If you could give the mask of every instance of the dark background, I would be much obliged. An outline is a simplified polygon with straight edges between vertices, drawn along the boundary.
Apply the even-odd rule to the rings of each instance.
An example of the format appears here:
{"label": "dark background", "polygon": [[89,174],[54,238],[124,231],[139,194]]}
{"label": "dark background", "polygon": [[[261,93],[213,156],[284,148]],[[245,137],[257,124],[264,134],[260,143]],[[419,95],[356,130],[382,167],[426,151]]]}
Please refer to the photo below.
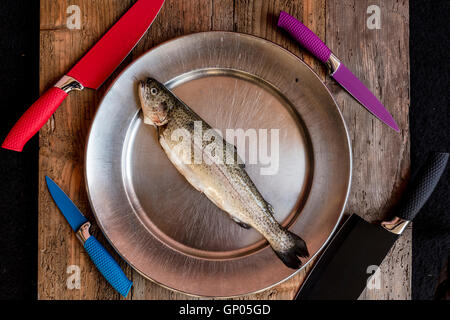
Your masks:
{"label": "dark background", "polygon": [[[450,0],[410,0],[410,52],[411,74],[411,97],[410,120],[412,174],[416,171],[417,167],[423,162],[429,151],[441,151],[450,152],[450,55],[450,25],[449,21],[450,7]],[[449,165],[434,193],[415,220],[413,231],[412,295],[413,299],[442,299],[446,295],[449,300],[450,286],[448,282],[448,271],[439,278],[440,274],[448,264],[450,253],[450,170]],[[438,281],[440,286],[436,288]]]}
{"label": "dark background", "polygon": [[[35,136],[27,146],[22,154],[1,149],[0,154],[0,299],[37,299],[36,283],[37,279],[37,264],[38,164],[38,140]],[[15,122],[34,101],[38,97],[39,65],[39,1],[19,0],[3,0],[0,9],[0,102],[1,109],[0,124],[0,141],[4,139]]]}
{"label": "dark background", "polygon": [[[410,43],[411,65],[411,106],[410,110],[412,175],[425,159],[429,150],[450,151],[449,125],[450,73],[450,27],[449,22],[450,0],[410,0],[410,16],[411,36]],[[0,149],[0,299],[36,299],[37,265],[37,234],[38,140],[36,136],[26,147],[22,154]],[[0,119],[0,140],[4,139],[15,122],[38,96],[39,64],[39,1],[19,0],[3,0],[0,12],[0,102],[2,113]],[[449,294],[448,274],[444,268],[448,263],[450,248],[450,184],[450,171],[448,167],[438,187],[415,221],[413,233],[412,299],[442,299]]]}

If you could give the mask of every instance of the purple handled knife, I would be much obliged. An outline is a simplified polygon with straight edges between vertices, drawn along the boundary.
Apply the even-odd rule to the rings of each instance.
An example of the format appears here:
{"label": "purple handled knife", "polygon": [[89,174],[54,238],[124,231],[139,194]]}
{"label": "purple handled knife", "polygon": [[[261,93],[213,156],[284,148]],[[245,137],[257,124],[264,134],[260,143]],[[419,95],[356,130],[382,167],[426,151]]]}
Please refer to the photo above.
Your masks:
{"label": "purple handled knife", "polygon": [[330,50],[312,31],[299,21],[285,12],[281,11],[279,19],[278,26],[285,30],[296,40],[322,62],[326,64],[330,71],[331,76],[345,89],[368,110],[386,124],[398,132],[399,128],[394,119],[382,104],[367,88]]}

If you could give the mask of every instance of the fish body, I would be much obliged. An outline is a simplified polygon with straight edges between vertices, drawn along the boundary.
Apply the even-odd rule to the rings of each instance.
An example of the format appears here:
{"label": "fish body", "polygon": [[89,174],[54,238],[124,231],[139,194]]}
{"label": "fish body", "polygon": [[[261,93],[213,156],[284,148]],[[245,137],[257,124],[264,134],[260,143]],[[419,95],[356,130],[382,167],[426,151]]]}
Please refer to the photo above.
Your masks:
{"label": "fish body", "polygon": [[224,211],[243,228],[253,228],[263,235],[277,255],[287,266],[295,269],[301,266],[300,257],[308,257],[306,243],[298,236],[283,228],[275,219],[272,206],[266,202],[248,175],[242,162],[239,158],[235,147],[227,142],[192,110],[163,85],[154,79],[150,78],[139,83],[139,94],[144,116],[144,123],[157,127],[159,143],[172,163],[194,188],[203,193],[217,206]]}

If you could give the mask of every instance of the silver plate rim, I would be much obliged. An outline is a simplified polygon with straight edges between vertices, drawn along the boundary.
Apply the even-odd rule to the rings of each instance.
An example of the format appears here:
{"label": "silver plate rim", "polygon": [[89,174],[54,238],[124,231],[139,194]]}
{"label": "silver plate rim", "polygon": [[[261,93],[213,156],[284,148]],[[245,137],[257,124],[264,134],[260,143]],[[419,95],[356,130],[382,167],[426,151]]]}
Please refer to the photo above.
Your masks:
{"label": "silver plate rim", "polygon": [[[122,260],[132,267],[135,271],[146,279],[164,288],[174,292],[197,298],[227,299],[234,298],[239,298],[254,294],[258,294],[274,287],[290,279],[295,276],[307,266],[324,250],[337,230],[343,218],[350,194],[352,184],[353,166],[353,154],[350,136],[347,124],[340,109],[335,97],[326,84],[315,71],[311,67],[295,54],[274,42],[251,34],[239,32],[225,31],[204,31],[180,36],[166,40],[144,52],[126,66],[109,85],[99,103],[88,132],[84,155],[84,173],[85,187],[91,209],[94,215],[97,225],[105,238]],[[348,183],[344,201],[337,220],[329,235],[313,256],[309,257],[308,261],[290,275],[279,281],[258,290],[235,295],[198,295],[168,286],[153,279],[148,276],[141,271],[132,263],[124,257],[113,243],[107,234],[95,211],[91,195],[88,184],[87,167],[88,153],[90,142],[91,131],[99,113],[99,107],[104,101],[111,89],[121,77],[125,73],[136,63],[142,59],[150,52],[171,42],[197,35],[205,35],[207,34],[223,34],[236,35],[251,38],[255,40],[264,42],[269,45],[276,47],[294,58],[311,72],[323,86],[332,100],[343,126],[347,143],[349,160]],[[307,276],[304,279],[306,282]]]}

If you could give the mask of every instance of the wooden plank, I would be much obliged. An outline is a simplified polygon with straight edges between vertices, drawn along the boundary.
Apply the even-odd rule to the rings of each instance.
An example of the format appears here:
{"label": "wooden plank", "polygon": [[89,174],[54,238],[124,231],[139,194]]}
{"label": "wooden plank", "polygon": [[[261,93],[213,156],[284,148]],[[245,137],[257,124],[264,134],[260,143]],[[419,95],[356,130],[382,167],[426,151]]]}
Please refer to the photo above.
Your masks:
{"label": "wooden plank", "polygon": [[[149,31],[136,48],[133,53],[133,57],[137,57],[151,48],[156,45],[179,36],[196,32],[208,31],[212,30],[212,25],[217,25],[223,28],[223,24],[226,20],[222,21],[221,17],[232,17],[232,2],[228,1],[208,1],[166,0],[164,5]],[[133,275],[134,286],[131,299],[140,300],[167,299],[193,299],[193,298],[164,288],[146,279],[136,272]]]}
{"label": "wooden plank", "polygon": [[[158,28],[152,28],[144,43],[144,48],[149,48],[148,44],[157,45],[159,39],[163,41],[175,37],[177,33],[186,34],[196,31],[219,30],[231,30],[255,35],[275,42],[286,47],[291,47],[292,51],[299,53],[299,48],[292,40],[280,33],[276,26],[279,10],[286,10],[298,16],[308,16],[308,25],[320,34],[325,35],[325,6],[324,1],[303,0],[303,4],[281,1],[236,1],[233,5],[233,1],[198,1],[198,7],[191,7],[177,1],[166,3],[155,23],[160,24]],[[136,272],[134,276],[135,285],[133,299],[190,299],[191,297],[164,289],[155,284],[141,278]],[[310,267],[308,267],[293,278],[267,291],[254,295],[248,295],[240,299],[292,299],[299,286]],[[204,13],[203,29],[199,27],[198,16]],[[324,76],[324,68],[314,63],[317,72]],[[185,19],[192,15],[197,16],[195,20]],[[166,30],[160,38],[160,30]],[[184,23],[180,22],[184,14]],[[308,59],[313,60],[309,54]]]}
{"label": "wooden plank", "polygon": [[[234,31],[252,34],[272,41],[287,49],[302,58],[325,80],[325,69],[308,53],[301,50],[297,43],[277,27],[278,16],[281,10],[285,11],[295,16],[304,21],[306,25],[319,35],[325,37],[325,1],[310,0],[296,1],[273,1],[248,0],[246,1],[235,1],[235,26]],[[312,266],[312,263],[295,276],[279,285],[256,295],[248,295],[242,299],[292,299]]]}
{"label": "wooden plank", "polygon": [[[368,30],[365,27],[367,5],[375,3],[365,1],[309,0],[298,1],[264,0],[210,0],[192,1],[166,0],[164,7],[148,32],[116,74],[128,63],[152,47],[180,35],[209,30],[225,30],[249,33],[271,40],[301,57],[325,80],[325,69],[317,60],[303,50],[286,34],[277,30],[276,23],[280,9],[286,11],[300,19],[323,39],[390,109],[403,130],[401,135],[395,134],[370,116],[333,81],[326,80],[343,112],[351,133],[354,157],[354,170],[352,194],[347,211],[360,213],[371,220],[381,217],[389,210],[402,191],[408,174],[409,160],[408,109],[409,104],[408,25],[408,1],[378,1],[382,11],[382,30]],[[46,189],[44,176],[49,175],[62,185],[83,211],[92,218],[84,186],[83,163],[87,133],[98,103],[114,75],[98,92],[88,90],[69,97],[40,133],[39,216],[39,256],[38,299],[120,299],[94,268],[65,221],[57,210]],[[41,91],[51,85],[97,41],[100,37],[135,1],[129,0],[98,0],[94,2],[87,0],[41,0],[41,36],[40,77]],[[408,234],[396,246],[381,268],[396,276],[385,280],[381,290],[364,293],[363,298],[409,298],[410,239]],[[123,264],[127,273],[135,283],[130,299],[185,299],[190,297],[171,291],[149,281]],[[242,299],[291,299],[305,276],[304,270],[292,279],[260,294],[247,296]],[[82,30],[68,30],[66,26],[66,10],[69,5],[78,5],[82,13]],[[81,290],[68,290],[66,284],[68,265],[78,265],[81,271]],[[97,231],[98,239],[104,242],[104,237]]]}
{"label": "wooden plank", "polygon": [[[40,132],[39,170],[39,209],[38,298],[43,300],[52,299],[119,299],[119,295],[113,290],[95,268],[67,223],[57,209],[47,190],[44,177],[48,175],[60,184],[91,221],[95,220],[89,206],[84,184],[84,149],[89,127],[99,101],[108,85],[105,85],[99,91],[87,90],[69,97]],[[63,1],[41,0],[41,10],[40,39],[41,43],[40,64],[40,86],[41,92],[55,83],[108,29],[127,9],[133,1],[113,0],[102,0],[102,6],[97,2],[82,0]],[[82,30],[69,30],[66,25],[67,9],[70,5],[78,5],[82,13]],[[81,273],[81,283],[80,290],[69,290],[65,283],[70,275],[65,272],[70,265],[79,266]],[[94,228],[93,232],[101,242],[105,242],[103,236]],[[132,271],[126,266],[129,275]]]}
{"label": "wooden plank", "polygon": [[[367,112],[332,79],[328,79],[327,83],[341,108],[350,133],[353,155],[353,174],[351,195],[346,209],[347,213],[358,213],[369,221],[374,221],[385,218],[397,201],[407,182],[410,167],[408,110],[409,106],[409,34],[408,1],[388,0],[329,0],[326,5],[327,15],[326,34],[326,43],[334,52],[382,102],[392,114],[401,129],[401,133],[396,133]],[[366,299],[410,299],[411,233],[409,229],[397,243],[381,267],[381,289],[368,290],[360,297]],[[370,30],[366,24],[368,16],[367,9],[370,5],[378,5],[381,10],[381,29]]]}

